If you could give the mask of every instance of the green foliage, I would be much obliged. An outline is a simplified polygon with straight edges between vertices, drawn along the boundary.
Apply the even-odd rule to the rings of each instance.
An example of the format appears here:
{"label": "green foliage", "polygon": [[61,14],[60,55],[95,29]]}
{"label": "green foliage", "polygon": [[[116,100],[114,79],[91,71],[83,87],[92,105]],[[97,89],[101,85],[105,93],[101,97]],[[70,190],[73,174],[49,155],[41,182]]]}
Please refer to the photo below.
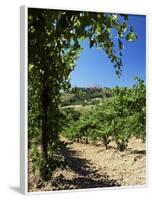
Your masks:
{"label": "green foliage", "polygon": [[32,169],[35,174],[35,171],[39,168],[40,168],[42,160],[39,152],[36,144],[33,143],[31,146],[30,151],[30,158],[32,162]]}
{"label": "green foliage", "polygon": [[111,89],[109,88],[96,87],[82,88],[75,87],[68,91],[64,94],[62,99],[61,106],[76,105],[90,105],[99,104],[101,99],[102,99],[106,97],[111,97]]}
{"label": "green foliage", "polygon": [[64,128],[63,132],[64,136],[65,136],[72,140],[81,142],[86,141],[91,141],[93,142],[97,140],[101,140],[107,149],[110,141],[113,140],[115,141],[119,150],[122,151],[126,149],[129,138],[134,136],[145,140],[146,132],[146,125],[145,120],[146,112],[145,114],[146,98],[146,90],[145,86],[144,81],[136,78],[137,82],[132,88],[121,88],[117,87],[113,89],[112,97],[107,99],[100,105],[96,106],[93,110],[86,113],[80,116],[79,120],[75,121],[71,120],[69,124]]}
{"label": "green foliage", "polygon": [[[29,114],[28,122],[29,134],[29,148],[34,139],[35,144],[37,145],[41,143],[42,152],[38,155],[40,160],[42,160],[40,170],[43,171],[42,177],[55,167],[50,167],[49,163],[54,157],[54,153],[58,143],[58,135],[61,129],[62,122],[59,108],[62,92],[68,90],[70,86],[69,77],[70,72],[75,68],[76,62],[82,50],[80,43],[81,40],[89,39],[90,44],[90,48],[95,47],[103,49],[113,64],[116,69],[116,74],[120,77],[122,62],[121,57],[123,48],[122,39],[125,38],[129,41],[136,39],[132,30],[127,22],[127,15],[108,14],[101,13],[69,11],[58,11],[43,9],[37,9],[29,8],[28,11],[28,88],[29,106],[28,110]],[[119,50],[115,47],[114,42],[115,35],[112,35],[112,30],[114,29],[118,36]],[[94,132],[92,127],[92,134],[91,138],[94,138]],[[38,163],[34,158],[32,163]],[[85,130],[86,129],[81,129],[81,135]],[[36,150],[34,146],[34,151],[36,154]]]}

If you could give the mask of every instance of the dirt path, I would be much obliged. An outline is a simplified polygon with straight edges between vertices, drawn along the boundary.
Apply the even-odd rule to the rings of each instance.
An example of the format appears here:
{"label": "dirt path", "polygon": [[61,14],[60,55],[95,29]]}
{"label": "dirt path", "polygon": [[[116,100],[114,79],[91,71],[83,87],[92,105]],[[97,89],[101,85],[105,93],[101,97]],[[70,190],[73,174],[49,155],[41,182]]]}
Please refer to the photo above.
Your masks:
{"label": "dirt path", "polygon": [[117,151],[113,143],[110,148],[106,150],[101,144],[95,145],[90,144],[70,143],[69,141],[62,137],[61,140],[67,143],[66,147],[64,146],[60,149],[58,153],[63,157],[66,162],[66,167],[63,169],[56,169],[53,174],[52,178],[47,182],[38,187],[38,183],[33,186],[33,180],[29,186],[29,191],[42,191],[74,189],[105,187],[118,186],[126,186],[141,185],[145,184],[146,178],[146,157],[145,144],[138,139],[134,139],[130,140],[129,145],[127,150],[123,152]]}
{"label": "dirt path", "polygon": [[145,184],[145,178],[146,174],[145,172],[146,168],[146,164],[145,145],[141,141],[136,139],[132,139],[129,143],[128,150],[121,152],[115,149],[114,145],[109,149],[106,150],[104,147],[100,145],[96,146],[89,144],[87,145],[78,143],[74,143],[68,146],[72,149],[72,150],[77,151],[80,158],[85,159],[87,159],[91,164],[91,166],[94,166],[98,171],[98,173],[106,173],[112,179],[117,180],[117,182],[121,185],[141,185]]}

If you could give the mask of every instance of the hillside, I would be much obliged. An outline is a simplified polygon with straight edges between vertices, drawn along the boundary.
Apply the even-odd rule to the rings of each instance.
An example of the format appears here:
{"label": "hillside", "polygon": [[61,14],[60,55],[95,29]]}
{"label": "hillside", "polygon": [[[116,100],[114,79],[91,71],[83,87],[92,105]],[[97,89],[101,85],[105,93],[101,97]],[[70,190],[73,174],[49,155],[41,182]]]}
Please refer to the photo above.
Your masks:
{"label": "hillside", "polygon": [[63,94],[61,106],[78,105],[90,105],[98,103],[100,103],[100,99],[101,100],[105,98],[111,97],[111,89],[106,87],[102,88],[103,87],[92,87],[84,88],[74,87],[67,92]]}

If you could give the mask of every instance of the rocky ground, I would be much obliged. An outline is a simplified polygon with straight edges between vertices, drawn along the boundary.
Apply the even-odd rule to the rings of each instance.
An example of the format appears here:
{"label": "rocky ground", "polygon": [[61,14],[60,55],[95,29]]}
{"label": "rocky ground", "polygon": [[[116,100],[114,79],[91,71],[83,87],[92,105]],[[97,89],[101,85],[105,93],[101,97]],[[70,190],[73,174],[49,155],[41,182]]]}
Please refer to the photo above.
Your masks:
{"label": "rocky ground", "polygon": [[127,186],[144,185],[146,182],[146,149],[145,144],[139,139],[132,138],[129,142],[128,149],[122,152],[118,151],[115,147],[114,143],[110,143],[110,148],[106,149],[103,145],[99,144],[96,145],[90,144],[71,143],[63,137],[60,139],[68,144],[60,149],[60,156],[62,156],[66,162],[66,166],[62,169],[56,169],[53,174],[49,181],[42,182],[37,174],[34,175],[31,169],[31,163],[29,159],[29,192],[43,191],[64,190],[78,189],[93,188],[112,187],[117,186]]}

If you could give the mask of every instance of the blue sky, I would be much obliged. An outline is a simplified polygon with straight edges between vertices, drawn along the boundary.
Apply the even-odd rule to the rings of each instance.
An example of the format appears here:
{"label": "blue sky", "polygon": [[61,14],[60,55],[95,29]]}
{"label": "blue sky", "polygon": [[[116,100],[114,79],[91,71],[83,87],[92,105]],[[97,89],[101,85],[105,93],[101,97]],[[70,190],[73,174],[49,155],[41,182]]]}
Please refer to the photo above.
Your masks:
{"label": "blue sky", "polygon": [[131,86],[135,83],[133,79],[135,76],[139,76],[141,79],[145,80],[146,76],[146,16],[136,15],[129,15],[129,22],[133,27],[138,36],[138,40],[135,42],[124,42],[125,49],[123,50],[122,63],[123,61],[122,74],[120,78],[116,76],[114,67],[102,49],[97,49],[94,47],[89,49],[89,44],[87,39],[82,45],[83,50],[77,62],[77,65],[74,71],[70,74],[71,82],[72,86],[83,87],[101,86],[105,87],[124,86]]}

